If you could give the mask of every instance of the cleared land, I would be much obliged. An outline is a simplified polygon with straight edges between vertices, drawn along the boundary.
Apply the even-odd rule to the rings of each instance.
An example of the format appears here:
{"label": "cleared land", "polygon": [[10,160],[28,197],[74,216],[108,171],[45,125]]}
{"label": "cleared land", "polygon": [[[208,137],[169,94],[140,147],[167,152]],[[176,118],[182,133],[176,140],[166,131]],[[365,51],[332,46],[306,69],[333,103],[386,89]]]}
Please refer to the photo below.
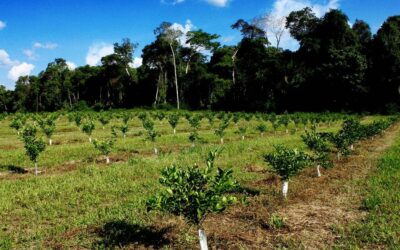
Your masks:
{"label": "cleared land", "polygon": [[[202,166],[206,153],[219,145],[219,138],[214,135],[214,129],[203,119],[200,134],[202,141],[192,148],[188,139],[190,128],[188,122],[182,118],[177,129],[178,133],[174,136],[167,121],[156,122],[156,128],[162,135],[156,141],[161,153],[156,157],[153,152],[153,144],[144,140],[144,131],[140,121],[136,118],[129,123],[130,131],[126,139],[120,136],[111,155],[112,165],[106,165],[104,160],[89,142],[87,136],[63,116],[57,123],[57,129],[53,139],[54,145],[46,149],[39,159],[39,166],[43,173],[36,178],[33,174],[33,169],[15,132],[8,126],[9,120],[2,121],[0,125],[0,217],[2,222],[0,226],[0,248],[77,248],[177,248],[182,249],[197,248],[196,230],[187,226],[180,218],[154,213],[147,213],[145,203],[148,197],[159,190],[158,178],[160,170],[172,164],[184,167],[197,163]],[[221,214],[209,217],[204,225],[209,237],[209,245],[224,249],[309,248],[328,248],[338,245],[342,247],[360,242],[356,236],[341,242],[342,233],[346,231],[345,235],[353,235],[356,229],[347,229],[346,224],[364,219],[367,213],[359,208],[363,202],[365,178],[376,170],[377,159],[394,143],[400,128],[397,124],[381,137],[355,145],[355,154],[345,161],[335,162],[335,168],[323,172],[322,178],[315,178],[315,168],[305,169],[291,184],[288,202],[281,199],[279,179],[269,172],[261,155],[272,150],[274,144],[281,144],[306,150],[306,146],[300,140],[301,131],[287,134],[281,126],[275,134],[268,123],[268,132],[262,138],[255,128],[260,121],[240,121],[249,128],[244,141],[237,132],[237,127],[233,124],[228,128],[223,151],[216,163],[220,168],[233,168],[235,176],[243,185],[259,194],[248,199],[246,204],[238,204]],[[120,125],[120,121],[115,119],[103,130],[98,122],[92,138],[105,138],[110,135],[110,125]],[[341,123],[336,123],[329,127],[324,123],[318,131],[337,131]],[[278,228],[271,218],[284,218],[284,224]],[[366,117],[363,122],[370,122],[378,117]],[[294,131],[292,123],[289,130]],[[398,150],[395,146],[390,152]]]}

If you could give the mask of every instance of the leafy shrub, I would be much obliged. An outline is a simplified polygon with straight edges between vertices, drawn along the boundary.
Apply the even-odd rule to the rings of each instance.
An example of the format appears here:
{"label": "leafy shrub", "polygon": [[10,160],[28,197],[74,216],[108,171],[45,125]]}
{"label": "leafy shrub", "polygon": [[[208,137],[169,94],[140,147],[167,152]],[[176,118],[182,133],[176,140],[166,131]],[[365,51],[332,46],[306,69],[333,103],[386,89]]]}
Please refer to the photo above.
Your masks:
{"label": "leafy shrub", "polygon": [[282,191],[285,199],[287,195],[288,183],[289,179],[297,175],[300,170],[309,165],[310,161],[310,157],[306,154],[296,149],[290,149],[280,145],[275,146],[275,152],[264,155],[264,160],[271,165],[272,169],[275,173],[279,175],[284,182]]}

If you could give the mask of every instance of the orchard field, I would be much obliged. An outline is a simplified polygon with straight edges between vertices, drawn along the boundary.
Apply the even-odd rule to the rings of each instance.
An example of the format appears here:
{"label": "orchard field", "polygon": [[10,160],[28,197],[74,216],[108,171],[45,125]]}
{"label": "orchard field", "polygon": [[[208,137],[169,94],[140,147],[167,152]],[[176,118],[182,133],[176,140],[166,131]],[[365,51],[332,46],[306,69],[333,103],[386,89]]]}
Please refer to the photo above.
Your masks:
{"label": "orchard field", "polygon": [[[261,113],[189,112],[133,110],[122,111],[27,114],[2,115],[0,121],[0,249],[108,249],[112,248],[133,249],[139,248],[198,249],[197,230],[199,226],[207,233],[209,247],[221,249],[273,249],[385,247],[395,247],[399,242],[398,223],[391,213],[398,210],[398,185],[399,171],[391,167],[399,163],[399,128],[396,116],[367,116],[327,113],[265,114]],[[190,219],[188,210],[182,209],[180,217],[175,210],[168,213],[165,201],[159,197],[174,197],[171,185],[168,189],[159,180],[162,175],[167,178],[166,167],[174,165],[178,171],[170,173],[170,181],[179,179],[179,169],[185,170],[194,165],[201,169],[206,169],[206,159],[216,167],[210,171],[227,174],[223,182],[216,177],[205,189],[220,181],[219,192],[209,199],[201,218]],[[379,189],[380,181],[389,183],[393,191],[383,198],[379,195],[387,192]],[[282,185],[289,181],[287,197],[282,196]],[[374,223],[380,223],[378,235],[374,230]],[[214,161],[209,158],[216,149],[218,153]],[[386,211],[378,212],[384,201]],[[360,223],[366,218],[367,224]]]}

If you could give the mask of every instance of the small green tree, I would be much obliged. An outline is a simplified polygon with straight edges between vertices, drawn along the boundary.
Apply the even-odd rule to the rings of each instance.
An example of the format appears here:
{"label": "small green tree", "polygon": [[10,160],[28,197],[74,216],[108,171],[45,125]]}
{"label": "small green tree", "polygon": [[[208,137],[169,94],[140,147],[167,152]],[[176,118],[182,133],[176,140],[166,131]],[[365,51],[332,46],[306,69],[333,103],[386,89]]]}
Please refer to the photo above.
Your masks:
{"label": "small green tree", "polygon": [[52,144],[52,137],[56,128],[55,122],[56,118],[55,116],[51,116],[41,119],[40,117],[37,121],[42,131],[46,136],[49,142],[50,147]]}
{"label": "small green tree", "polygon": [[154,144],[153,145],[154,152],[156,155],[158,154],[158,150],[156,146],[156,138],[160,136],[160,135],[154,128],[154,122],[149,119],[145,119],[143,122],[143,126],[147,133],[146,139],[147,139]]}
{"label": "small green tree", "polygon": [[207,249],[205,233],[202,229],[202,224],[209,214],[222,212],[230,205],[236,202],[237,198],[229,193],[239,188],[238,182],[233,178],[231,170],[223,170],[219,168],[215,171],[214,163],[217,156],[221,150],[216,150],[209,153],[207,159],[207,164],[206,168],[200,168],[196,165],[187,169],[181,169],[175,166],[168,167],[161,172],[160,183],[165,189],[157,195],[150,198],[147,203],[148,210],[157,210],[173,214],[177,216],[183,216],[189,224],[193,224],[198,227],[201,249]]}
{"label": "small green tree", "polygon": [[81,114],[79,113],[75,113],[73,116],[74,121],[77,127],[79,128],[81,126],[82,120],[83,119]]}
{"label": "small green tree", "polygon": [[112,132],[112,136],[110,139],[104,140],[96,140],[96,138],[93,142],[94,147],[104,156],[106,160],[106,164],[109,164],[110,162],[109,154],[110,154],[115,143],[115,138],[113,133]]}
{"label": "small green tree", "polygon": [[23,140],[25,151],[26,149],[26,154],[34,164],[35,168],[35,175],[38,175],[38,167],[37,160],[41,152],[42,153],[45,149],[46,146],[42,139],[37,138],[37,129],[32,126],[28,125],[23,129],[22,134],[22,142]]}
{"label": "small green tree", "polygon": [[247,131],[247,127],[246,127],[242,125],[243,126],[239,126],[238,129],[238,134],[240,134],[242,140],[246,139],[245,138],[246,133]]}
{"label": "small green tree", "polygon": [[265,123],[261,123],[259,124],[258,124],[256,128],[259,133],[260,133],[260,134],[262,138],[267,130],[267,127]]}
{"label": "small green tree", "polygon": [[23,116],[16,115],[12,120],[10,124],[10,127],[16,130],[17,134],[20,135],[20,131],[23,127],[25,123],[24,118],[21,117]]}
{"label": "small green tree", "polygon": [[82,132],[86,134],[89,138],[89,142],[91,143],[92,141],[92,137],[91,137],[93,132],[95,128],[95,125],[92,120],[89,120],[83,123],[81,128]]}
{"label": "small green tree", "polygon": [[314,129],[310,132],[306,131],[306,134],[301,136],[303,142],[307,145],[309,149],[313,151],[314,155],[313,160],[317,167],[317,176],[319,177],[321,176],[321,172],[320,170],[321,166],[326,169],[332,167],[333,165],[329,158],[329,154],[330,150],[327,140],[317,133],[315,129]]}
{"label": "small green tree", "polygon": [[225,130],[228,128],[229,124],[229,119],[222,119],[220,123],[218,128],[215,130],[215,134],[220,138],[220,143],[223,144],[224,142]]}
{"label": "small green tree", "polygon": [[190,117],[188,120],[192,130],[188,137],[192,144],[192,147],[195,147],[195,142],[200,139],[200,137],[198,131],[200,127],[201,118],[198,116],[197,115]]}
{"label": "small green tree", "polygon": [[170,125],[173,129],[174,136],[176,133],[176,128],[179,122],[180,117],[178,116],[180,115],[174,114],[170,114],[168,117],[168,121]]}
{"label": "small green tree", "polygon": [[264,155],[264,160],[271,165],[272,168],[275,173],[278,174],[283,182],[282,192],[284,197],[287,198],[287,196],[289,185],[289,179],[299,174],[297,173],[310,163],[310,157],[306,154],[296,149],[290,149],[280,145],[277,146],[275,146],[275,152]]}
{"label": "small green tree", "polygon": [[205,116],[208,121],[210,127],[211,129],[213,125],[215,120],[215,114],[212,112],[207,112],[205,115]]}
{"label": "small green tree", "polygon": [[126,123],[123,124],[120,126],[120,130],[123,136],[123,138],[127,138],[126,137],[127,132],[128,134],[129,128],[128,124],[124,124]]}
{"label": "small green tree", "polygon": [[98,118],[99,121],[102,125],[103,130],[104,130],[106,125],[110,123],[111,120],[111,116],[109,114],[105,113],[101,113]]}
{"label": "small green tree", "polygon": [[285,128],[286,134],[290,133],[289,132],[288,127],[290,122],[290,118],[288,114],[286,112],[285,114],[281,116],[279,120],[279,124],[283,125]]}

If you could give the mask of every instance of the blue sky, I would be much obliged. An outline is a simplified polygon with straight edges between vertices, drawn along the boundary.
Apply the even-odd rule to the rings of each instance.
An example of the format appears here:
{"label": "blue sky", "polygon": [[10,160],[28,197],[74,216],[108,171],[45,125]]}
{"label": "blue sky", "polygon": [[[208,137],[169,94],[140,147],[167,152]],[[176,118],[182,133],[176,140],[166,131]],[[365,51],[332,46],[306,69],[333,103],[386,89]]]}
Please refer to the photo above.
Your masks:
{"label": "blue sky", "polygon": [[[229,44],[235,43],[241,38],[238,33],[230,29],[230,25],[240,18],[248,20],[270,11],[277,16],[285,16],[288,12],[310,5],[318,15],[322,15],[331,8],[338,8],[343,10],[353,22],[356,18],[366,20],[375,32],[385,20],[389,16],[400,14],[400,0],[394,0],[218,0],[64,0],[42,0],[38,1],[24,0],[0,0],[0,83],[11,89],[14,85],[14,80],[19,76],[25,74],[37,74],[46,67],[47,63],[59,57],[65,58],[71,65],[71,67],[98,63],[100,57],[112,52],[112,43],[117,42],[126,37],[140,45],[135,54],[136,64],[140,64],[141,49],[147,44],[154,40],[153,30],[163,21],[176,22],[176,27],[186,30],[201,28],[207,32],[221,34],[221,42]],[[296,49],[296,43],[286,35],[283,40],[282,47]]]}

